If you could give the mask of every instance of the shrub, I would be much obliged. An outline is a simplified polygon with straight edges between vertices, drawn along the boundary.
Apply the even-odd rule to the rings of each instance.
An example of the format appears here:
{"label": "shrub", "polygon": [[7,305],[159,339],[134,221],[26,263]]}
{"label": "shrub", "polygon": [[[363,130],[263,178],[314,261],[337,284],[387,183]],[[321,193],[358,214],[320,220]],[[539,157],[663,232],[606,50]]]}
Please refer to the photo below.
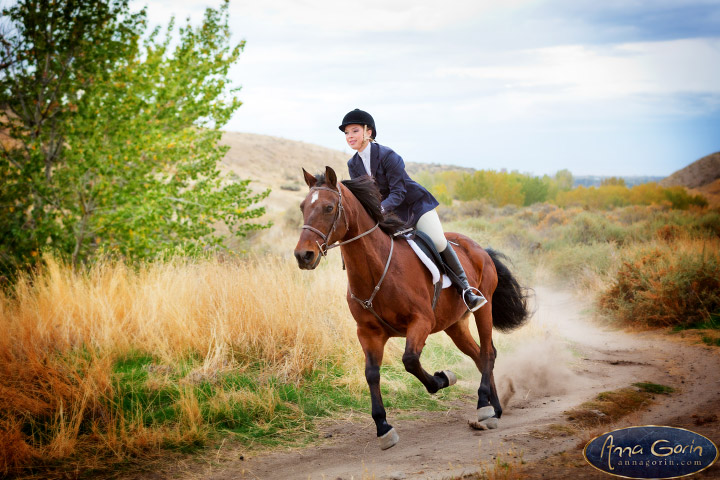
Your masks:
{"label": "shrub", "polygon": [[568,215],[574,213],[571,209],[561,209],[559,208],[554,210],[550,211],[542,217],[538,225],[538,229],[548,229],[548,228],[566,224],[568,221]]}
{"label": "shrub", "polygon": [[624,244],[629,235],[629,231],[621,226],[612,222],[600,213],[583,212],[572,219],[565,228],[563,236],[568,242],[589,245],[600,242],[615,242],[619,244]]}
{"label": "shrub", "polygon": [[685,327],[710,320],[712,314],[720,311],[720,256],[717,242],[706,243],[685,241],[643,249],[633,253],[623,262],[610,286],[599,295],[599,305],[602,310],[624,323],[655,327],[678,326]]}

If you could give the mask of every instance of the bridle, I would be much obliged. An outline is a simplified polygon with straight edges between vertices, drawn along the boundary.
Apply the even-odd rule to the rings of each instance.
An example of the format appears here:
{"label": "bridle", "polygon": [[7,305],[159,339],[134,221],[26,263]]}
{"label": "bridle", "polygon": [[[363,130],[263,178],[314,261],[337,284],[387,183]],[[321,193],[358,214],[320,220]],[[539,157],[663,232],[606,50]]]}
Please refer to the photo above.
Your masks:
{"label": "bridle", "polygon": [[[328,233],[324,235],[321,231],[310,225],[304,224],[302,228],[313,232],[320,236],[323,240],[322,244],[316,240],[320,253],[312,267],[314,269],[319,263],[322,257],[327,255],[328,250],[345,245],[361,238],[371,233],[378,228],[380,222],[376,222],[375,226],[364,232],[346,241],[329,244],[330,238],[335,231],[341,216],[344,218],[346,228],[350,228],[348,222],[342,203],[342,192],[339,186],[337,190],[324,186],[319,187],[311,187],[309,192],[320,190],[326,190],[334,193],[338,195],[338,203],[335,217]],[[394,333],[400,336],[406,336],[381,318],[373,308],[373,301],[381,286],[389,269],[394,247],[394,236],[391,236],[391,243],[389,255],[382,275],[371,295],[367,300],[363,300],[357,297],[348,289],[351,298],[356,301],[366,310],[372,313],[381,324]]]}
{"label": "bridle", "polygon": [[312,268],[316,268],[322,257],[327,255],[328,250],[345,245],[361,238],[373,232],[379,225],[379,221],[370,229],[348,240],[339,243],[336,241],[330,244],[328,244],[338,225],[340,219],[342,216],[347,230],[349,227],[347,216],[342,205],[342,192],[340,188],[336,189],[323,186],[319,187],[311,187],[310,192],[321,190],[326,190],[338,195],[338,200],[336,214],[330,229],[326,235],[313,226],[306,224],[302,225],[302,229],[307,229],[320,236],[323,240],[323,244],[316,240],[320,252]]}

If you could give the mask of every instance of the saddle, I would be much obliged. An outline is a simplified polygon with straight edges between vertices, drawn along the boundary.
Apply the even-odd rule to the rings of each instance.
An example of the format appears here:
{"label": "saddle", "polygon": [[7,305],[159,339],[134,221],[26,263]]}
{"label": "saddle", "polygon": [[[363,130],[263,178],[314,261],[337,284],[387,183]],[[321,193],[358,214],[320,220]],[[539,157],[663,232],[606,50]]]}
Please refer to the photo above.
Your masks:
{"label": "saddle", "polygon": [[439,272],[439,279],[434,282],[434,291],[432,303],[433,311],[435,309],[441,290],[446,286],[444,280],[446,278],[447,268],[442,260],[440,255],[430,237],[421,231],[414,230],[409,233],[405,232],[404,238],[409,241],[412,240],[420,250],[437,268]]}
{"label": "saddle", "polygon": [[446,274],[446,267],[438,251],[433,242],[428,235],[421,231],[415,230],[410,238],[413,239],[420,248],[439,270],[441,275]]}

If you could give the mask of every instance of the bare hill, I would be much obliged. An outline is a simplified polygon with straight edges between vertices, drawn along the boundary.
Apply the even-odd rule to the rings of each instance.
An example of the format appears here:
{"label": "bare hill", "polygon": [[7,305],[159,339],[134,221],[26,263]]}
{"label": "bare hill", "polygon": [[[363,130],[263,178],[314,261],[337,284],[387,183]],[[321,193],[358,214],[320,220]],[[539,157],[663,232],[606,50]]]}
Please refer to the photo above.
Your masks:
{"label": "bare hill", "polygon": [[720,152],[716,152],[700,159],[682,169],[677,171],[660,182],[660,185],[664,187],[679,186],[683,186],[690,189],[696,189],[713,183],[715,180],[720,179]]}
{"label": "bare hill", "polygon": [[262,191],[269,188],[273,191],[264,203],[271,217],[280,212],[284,212],[292,206],[299,205],[306,193],[306,186],[303,179],[301,167],[312,173],[323,171],[325,165],[329,165],[337,171],[340,178],[347,178],[347,170],[346,163],[351,154],[311,144],[265,135],[231,132],[224,132],[221,143],[230,147],[222,163],[222,168],[235,174],[242,179],[251,179],[251,188],[255,191]]}

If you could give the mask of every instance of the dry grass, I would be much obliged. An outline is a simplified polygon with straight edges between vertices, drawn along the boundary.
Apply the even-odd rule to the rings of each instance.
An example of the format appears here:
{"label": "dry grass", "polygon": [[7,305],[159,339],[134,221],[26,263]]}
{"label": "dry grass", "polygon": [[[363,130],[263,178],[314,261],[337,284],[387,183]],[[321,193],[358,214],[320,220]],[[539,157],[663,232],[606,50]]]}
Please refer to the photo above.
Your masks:
{"label": "dry grass", "polygon": [[[38,275],[21,279],[11,294],[0,294],[0,443],[0,473],[14,472],[34,462],[50,464],[82,453],[87,463],[110,454],[121,458],[168,444],[186,445],[195,443],[207,433],[193,386],[201,382],[215,382],[222,371],[240,372],[252,365],[260,365],[274,378],[293,383],[318,367],[320,362],[336,364],[341,369],[352,373],[363,360],[344,298],[344,272],[338,268],[323,267],[311,274],[299,271],[294,264],[274,257],[241,262],[178,261],[132,269],[120,263],[99,264],[80,274],[48,257],[46,268]],[[174,403],[177,420],[169,424],[149,425],[141,420],[147,411],[128,412],[116,397],[119,388],[113,377],[113,366],[124,357],[139,353],[152,356],[147,385],[159,392],[167,382],[184,385]],[[273,408],[271,387],[257,392],[225,393],[212,399],[217,409],[236,403],[245,408]]]}
{"label": "dry grass", "polygon": [[[526,477],[522,475],[522,465],[525,463],[523,459],[523,452],[519,450],[513,445],[508,446],[501,442],[500,446],[494,447],[491,440],[489,449],[495,450],[492,461],[480,461],[478,472],[457,477],[457,480],[518,480]],[[480,439],[478,443],[482,456],[485,447]]]}
{"label": "dry grass", "polygon": [[626,249],[623,253],[624,261],[609,285],[599,296],[599,307],[625,324],[643,327],[659,327],[678,326],[686,328],[696,324],[710,321],[712,315],[720,312],[720,239],[695,239],[679,237],[667,242],[660,240]]}

